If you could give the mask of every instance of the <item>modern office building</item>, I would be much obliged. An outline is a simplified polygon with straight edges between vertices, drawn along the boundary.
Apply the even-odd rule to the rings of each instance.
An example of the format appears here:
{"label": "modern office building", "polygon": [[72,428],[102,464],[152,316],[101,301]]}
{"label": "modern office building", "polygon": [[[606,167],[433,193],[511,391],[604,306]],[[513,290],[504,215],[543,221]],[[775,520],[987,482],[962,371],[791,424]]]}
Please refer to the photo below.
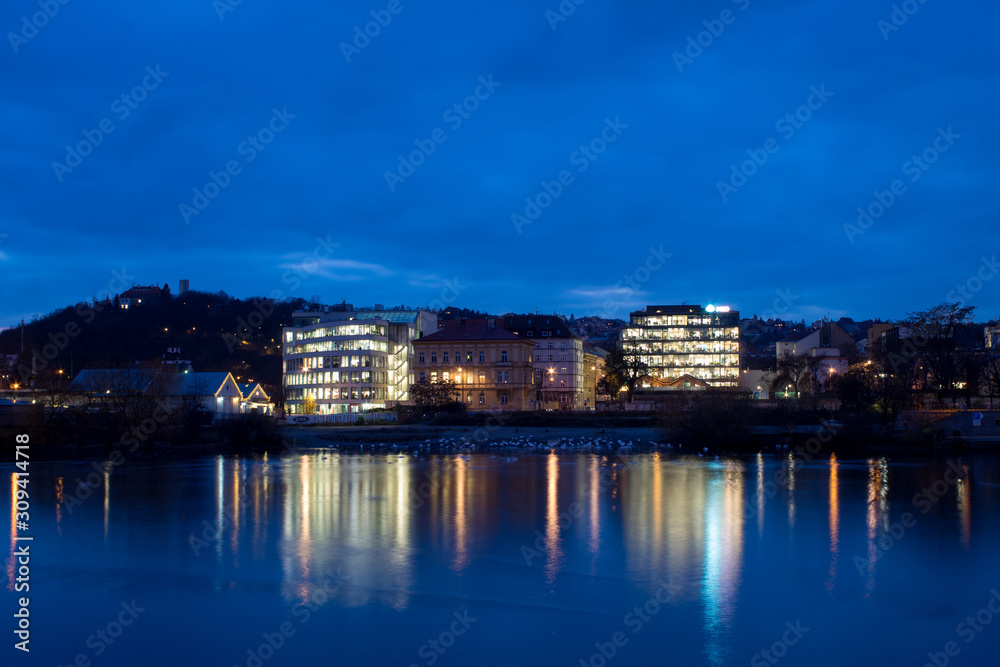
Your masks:
{"label": "modern office building", "polygon": [[688,375],[708,383],[711,388],[738,388],[740,383],[740,343],[739,312],[723,306],[672,305],[668,306],[649,306],[644,310],[631,313],[629,326],[622,331],[622,345],[626,355],[637,355],[649,366],[651,378],[655,380],[669,380]]}
{"label": "modern office building", "polygon": [[532,356],[534,344],[500,327],[496,319],[464,320],[453,323],[412,343],[416,353],[413,369],[417,381],[455,381],[459,399],[472,411],[499,410],[528,410],[532,408],[534,395]]}
{"label": "modern office building", "polygon": [[347,303],[326,308],[323,312],[297,312],[293,314],[293,326],[283,328],[283,380],[286,392],[286,411],[291,414],[330,414],[383,409],[409,399],[409,386],[412,381],[413,341],[425,334],[437,331],[437,316],[434,312],[414,310],[356,310]]}

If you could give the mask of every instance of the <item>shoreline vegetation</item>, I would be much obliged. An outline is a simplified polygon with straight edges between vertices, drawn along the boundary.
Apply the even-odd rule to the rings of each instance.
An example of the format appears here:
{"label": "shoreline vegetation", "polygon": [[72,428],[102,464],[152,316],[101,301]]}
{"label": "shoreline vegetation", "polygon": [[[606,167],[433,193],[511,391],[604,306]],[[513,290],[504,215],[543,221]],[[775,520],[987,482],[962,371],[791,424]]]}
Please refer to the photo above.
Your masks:
{"label": "shoreline vegetation", "polygon": [[[26,432],[32,436],[32,452],[38,459],[51,461],[82,458],[105,458],[117,452],[123,459],[264,453],[275,454],[322,449],[349,452],[489,453],[495,451],[588,451],[607,454],[666,450],[674,454],[697,453],[746,455],[762,452],[809,450],[812,456],[835,454],[839,457],[856,458],[887,454],[899,456],[999,450],[997,439],[964,438],[931,425],[901,431],[875,414],[846,415],[831,411],[794,409],[761,410],[746,401],[707,402],[691,410],[670,412],[508,412],[482,413],[399,411],[400,422],[329,425],[288,425],[282,420],[252,415],[205,424],[125,425],[50,422],[0,427],[0,438]],[[4,462],[12,460],[12,450],[3,457]]]}

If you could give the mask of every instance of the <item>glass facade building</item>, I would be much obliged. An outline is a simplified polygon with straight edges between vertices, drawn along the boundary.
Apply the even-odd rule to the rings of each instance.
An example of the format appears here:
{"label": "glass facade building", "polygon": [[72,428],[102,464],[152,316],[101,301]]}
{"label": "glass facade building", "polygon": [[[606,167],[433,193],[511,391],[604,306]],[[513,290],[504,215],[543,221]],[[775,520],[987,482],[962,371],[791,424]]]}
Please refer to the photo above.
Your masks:
{"label": "glass facade building", "polygon": [[290,414],[331,414],[383,409],[409,399],[409,387],[412,380],[413,340],[437,329],[437,315],[426,311],[367,311],[337,310],[332,312],[298,312],[293,314],[293,326],[283,329],[283,380],[286,392],[286,411]]}
{"label": "glass facade building", "polygon": [[726,307],[681,305],[677,306],[650,306],[643,310],[631,313],[629,326],[621,331],[622,346],[627,356],[638,356],[648,365],[653,378],[666,380],[688,375],[704,381],[714,388],[738,388],[740,379],[740,342],[739,313]]}

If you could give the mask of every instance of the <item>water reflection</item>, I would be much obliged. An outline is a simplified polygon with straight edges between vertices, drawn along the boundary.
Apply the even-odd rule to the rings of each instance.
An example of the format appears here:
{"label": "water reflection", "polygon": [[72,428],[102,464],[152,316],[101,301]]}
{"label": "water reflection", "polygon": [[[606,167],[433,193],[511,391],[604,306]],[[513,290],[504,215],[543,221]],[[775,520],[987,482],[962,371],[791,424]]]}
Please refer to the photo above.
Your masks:
{"label": "water reflection", "polygon": [[545,541],[546,563],[546,581],[550,584],[554,583],[557,574],[563,564],[563,556],[560,533],[558,499],[559,457],[553,451],[547,458],[546,467],[547,492],[546,497]]}
{"label": "water reflection", "polygon": [[830,456],[829,489],[829,514],[828,518],[831,561],[828,573],[827,588],[832,594],[834,588],[839,550],[839,534],[840,530],[839,505],[839,486],[838,469],[839,465],[835,453]]}
{"label": "water reflection", "polygon": [[962,476],[958,481],[956,485],[956,500],[958,507],[961,525],[962,543],[966,550],[970,549],[971,537],[971,505],[970,490],[968,482],[969,478],[969,469],[967,465],[962,465]]}
{"label": "water reflection", "polygon": [[705,605],[706,629],[709,639],[706,650],[711,663],[719,665],[728,663],[730,642],[728,636],[732,629],[742,572],[744,515],[743,465],[740,461],[726,461],[724,471],[714,471],[709,487],[709,497],[705,515],[706,523],[703,596]]}
{"label": "water reflection", "polygon": [[875,565],[880,556],[881,548],[878,543],[879,539],[888,532],[890,523],[888,495],[889,491],[888,466],[886,459],[868,459],[867,512],[866,516],[867,534],[868,564],[866,574],[866,597],[871,595],[875,582]]}

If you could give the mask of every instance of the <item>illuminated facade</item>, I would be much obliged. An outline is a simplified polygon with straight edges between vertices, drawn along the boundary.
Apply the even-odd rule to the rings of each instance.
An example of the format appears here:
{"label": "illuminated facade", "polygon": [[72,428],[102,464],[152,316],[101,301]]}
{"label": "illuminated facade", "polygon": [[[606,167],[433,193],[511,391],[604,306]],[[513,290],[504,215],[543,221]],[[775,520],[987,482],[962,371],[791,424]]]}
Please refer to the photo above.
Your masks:
{"label": "illuminated facade", "polygon": [[500,327],[495,319],[483,320],[463,320],[451,323],[435,333],[414,341],[415,352],[414,373],[417,381],[424,379],[432,382],[453,380],[456,384],[460,399],[469,411],[492,410],[529,410],[532,406],[534,373],[532,363],[533,341],[525,340]]}
{"label": "illuminated facade", "polygon": [[[582,339],[571,332],[563,319],[554,315],[509,315],[502,318],[502,327],[523,339],[532,341],[534,345],[533,362],[536,377],[541,379],[542,390],[541,395],[542,409],[583,409],[587,388],[584,382],[584,359]],[[593,407],[593,396],[587,406]],[[591,384],[590,389],[593,395],[595,384]]]}
{"label": "illuminated facade", "polygon": [[631,313],[629,327],[622,331],[622,346],[627,356],[639,356],[649,367],[652,378],[660,380],[676,379],[686,374],[705,382],[714,388],[739,388],[740,342],[739,313],[726,307],[681,305],[677,306],[649,306],[644,310]]}
{"label": "illuminated facade", "polygon": [[356,311],[347,306],[334,308],[327,312],[298,312],[293,314],[293,326],[283,329],[283,382],[286,389],[286,411],[291,414],[333,414],[385,408],[409,399],[409,386],[412,381],[413,341],[425,333],[437,331],[437,315],[427,311]]}

